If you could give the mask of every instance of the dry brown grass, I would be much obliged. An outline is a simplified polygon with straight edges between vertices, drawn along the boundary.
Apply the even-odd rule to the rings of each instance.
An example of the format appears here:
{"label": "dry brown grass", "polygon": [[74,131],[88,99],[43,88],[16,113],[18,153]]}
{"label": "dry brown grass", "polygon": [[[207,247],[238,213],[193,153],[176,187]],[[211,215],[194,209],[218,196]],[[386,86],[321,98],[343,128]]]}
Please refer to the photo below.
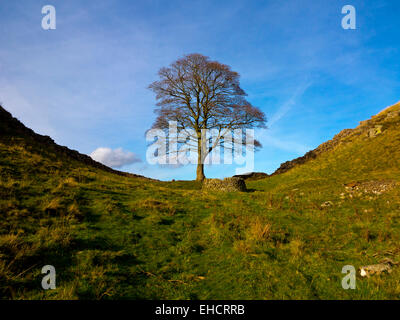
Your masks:
{"label": "dry brown grass", "polygon": [[255,220],[250,223],[250,225],[247,230],[246,234],[246,238],[247,240],[259,242],[268,240],[270,236],[272,227],[271,223],[264,221],[259,217],[258,216]]}

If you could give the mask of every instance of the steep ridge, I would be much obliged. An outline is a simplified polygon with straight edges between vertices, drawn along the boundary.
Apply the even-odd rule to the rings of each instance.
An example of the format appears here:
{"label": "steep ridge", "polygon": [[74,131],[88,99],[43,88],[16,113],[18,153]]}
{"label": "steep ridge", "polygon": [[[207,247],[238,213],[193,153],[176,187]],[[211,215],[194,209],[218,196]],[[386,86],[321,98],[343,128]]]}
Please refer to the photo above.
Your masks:
{"label": "steep ridge", "polygon": [[96,168],[122,176],[142,178],[150,179],[139,175],[115,170],[100,163],[88,156],[79,152],[57,144],[54,141],[51,137],[38,134],[26,126],[13,116],[0,105],[0,142],[7,146],[20,145],[32,153],[38,153],[53,157],[55,156],[62,159],[76,160],[82,164]]}

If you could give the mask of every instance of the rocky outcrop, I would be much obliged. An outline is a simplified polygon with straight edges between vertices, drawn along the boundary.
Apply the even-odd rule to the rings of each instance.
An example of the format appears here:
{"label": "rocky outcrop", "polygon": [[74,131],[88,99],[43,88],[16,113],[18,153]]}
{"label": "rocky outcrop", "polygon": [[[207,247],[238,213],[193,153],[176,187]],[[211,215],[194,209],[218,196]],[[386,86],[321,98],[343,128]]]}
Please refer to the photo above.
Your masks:
{"label": "rocky outcrop", "polygon": [[247,191],[246,185],[244,180],[241,178],[236,177],[232,177],[230,178],[226,178],[222,180],[218,179],[205,179],[203,182],[202,189],[208,191],[222,191],[226,192],[239,191],[243,192]]}
{"label": "rocky outcrop", "polygon": [[372,180],[368,181],[355,181],[345,184],[345,190],[350,194],[357,195],[368,194],[372,194],[379,195],[386,192],[390,191],[398,185],[397,181],[393,180]]}
{"label": "rocky outcrop", "polygon": [[360,275],[363,277],[368,277],[368,278],[372,275],[379,275],[383,273],[391,273],[392,271],[393,266],[395,266],[399,264],[398,262],[395,262],[389,258],[384,258],[381,263],[372,265],[362,266],[360,268]]}
{"label": "rocky outcrop", "polygon": [[368,137],[370,138],[374,138],[378,135],[382,133],[382,127],[384,126],[380,125],[375,125],[375,126],[369,129],[368,132]]}
{"label": "rocky outcrop", "polygon": [[270,176],[266,173],[262,172],[250,172],[252,173],[248,173],[239,175],[235,175],[232,177],[237,178],[241,178],[244,180],[256,180],[263,179],[268,177]]}

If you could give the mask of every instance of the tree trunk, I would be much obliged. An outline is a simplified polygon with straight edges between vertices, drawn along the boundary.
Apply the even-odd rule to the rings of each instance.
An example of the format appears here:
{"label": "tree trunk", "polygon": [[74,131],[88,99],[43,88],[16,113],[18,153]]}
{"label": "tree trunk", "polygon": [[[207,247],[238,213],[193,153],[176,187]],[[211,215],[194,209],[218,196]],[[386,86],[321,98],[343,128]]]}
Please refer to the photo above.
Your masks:
{"label": "tree trunk", "polygon": [[203,158],[202,154],[200,150],[201,150],[201,140],[199,143],[200,148],[199,146],[198,151],[199,149],[198,156],[197,167],[196,176],[196,180],[199,181],[203,181],[205,178],[204,171],[204,167]]}
{"label": "tree trunk", "polygon": [[202,181],[205,179],[204,170],[203,156],[202,151],[204,147],[202,144],[201,134],[199,132],[198,135],[198,140],[197,142],[198,146],[197,151],[198,149],[198,157],[197,166],[196,177],[196,181]]}
{"label": "tree trunk", "polygon": [[200,163],[197,164],[196,179],[196,181],[203,181],[205,179],[204,170],[204,164],[200,162]]}

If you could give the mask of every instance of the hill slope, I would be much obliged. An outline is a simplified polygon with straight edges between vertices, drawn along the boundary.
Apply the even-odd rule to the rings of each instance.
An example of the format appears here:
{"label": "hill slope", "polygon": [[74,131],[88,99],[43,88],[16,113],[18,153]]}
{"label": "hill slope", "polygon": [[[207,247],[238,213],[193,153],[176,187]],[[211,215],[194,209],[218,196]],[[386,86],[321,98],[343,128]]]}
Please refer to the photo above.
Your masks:
{"label": "hill slope", "polygon": [[[400,267],[394,266],[392,273],[365,279],[357,277],[357,290],[345,290],[341,287],[342,267],[348,265],[359,266],[376,263],[385,258],[400,262],[400,187],[399,153],[400,147],[399,104],[386,110],[341,138],[315,157],[282,173],[261,180],[247,181],[248,193],[201,192],[197,182],[164,182],[124,176],[64,155],[51,143],[31,142],[30,135],[0,124],[0,280],[0,297],[18,299],[118,299],[125,298],[160,299],[400,299]],[[41,289],[41,268],[48,264],[55,266],[57,274],[57,290]]]}
{"label": "hill slope", "polygon": [[40,153],[45,157],[55,160],[59,157],[65,161],[73,161],[75,166],[80,164],[101,169],[105,171],[120,175],[135,177],[140,177],[142,176],[123,172],[112,169],[94,160],[90,157],[68,148],[58,145],[48,136],[39,135],[24,125],[1,106],[0,107],[0,141],[7,146],[15,146],[19,145],[28,151],[36,154]]}
{"label": "hill slope", "polygon": [[[369,170],[376,170],[379,168],[399,168],[400,155],[398,145],[399,140],[400,110],[400,102],[385,109],[377,115],[372,117],[370,120],[362,121],[358,127],[354,129],[346,129],[337,134],[333,139],[322,144],[315,149],[310,151],[303,156],[293,160],[284,163],[273,173],[274,175],[283,173],[295,167],[305,163],[310,162],[314,159],[321,157],[320,162],[324,162],[331,158],[337,157],[337,162],[347,163],[347,169],[355,170],[362,169],[357,163],[359,162],[364,163],[363,159],[367,161],[365,168]],[[354,158],[362,155],[362,159]],[[379,163],[374,162],[374,157]],[[324,156],[329,152],[330,156]],[[335,156],[331,156],[332,152]]]}

